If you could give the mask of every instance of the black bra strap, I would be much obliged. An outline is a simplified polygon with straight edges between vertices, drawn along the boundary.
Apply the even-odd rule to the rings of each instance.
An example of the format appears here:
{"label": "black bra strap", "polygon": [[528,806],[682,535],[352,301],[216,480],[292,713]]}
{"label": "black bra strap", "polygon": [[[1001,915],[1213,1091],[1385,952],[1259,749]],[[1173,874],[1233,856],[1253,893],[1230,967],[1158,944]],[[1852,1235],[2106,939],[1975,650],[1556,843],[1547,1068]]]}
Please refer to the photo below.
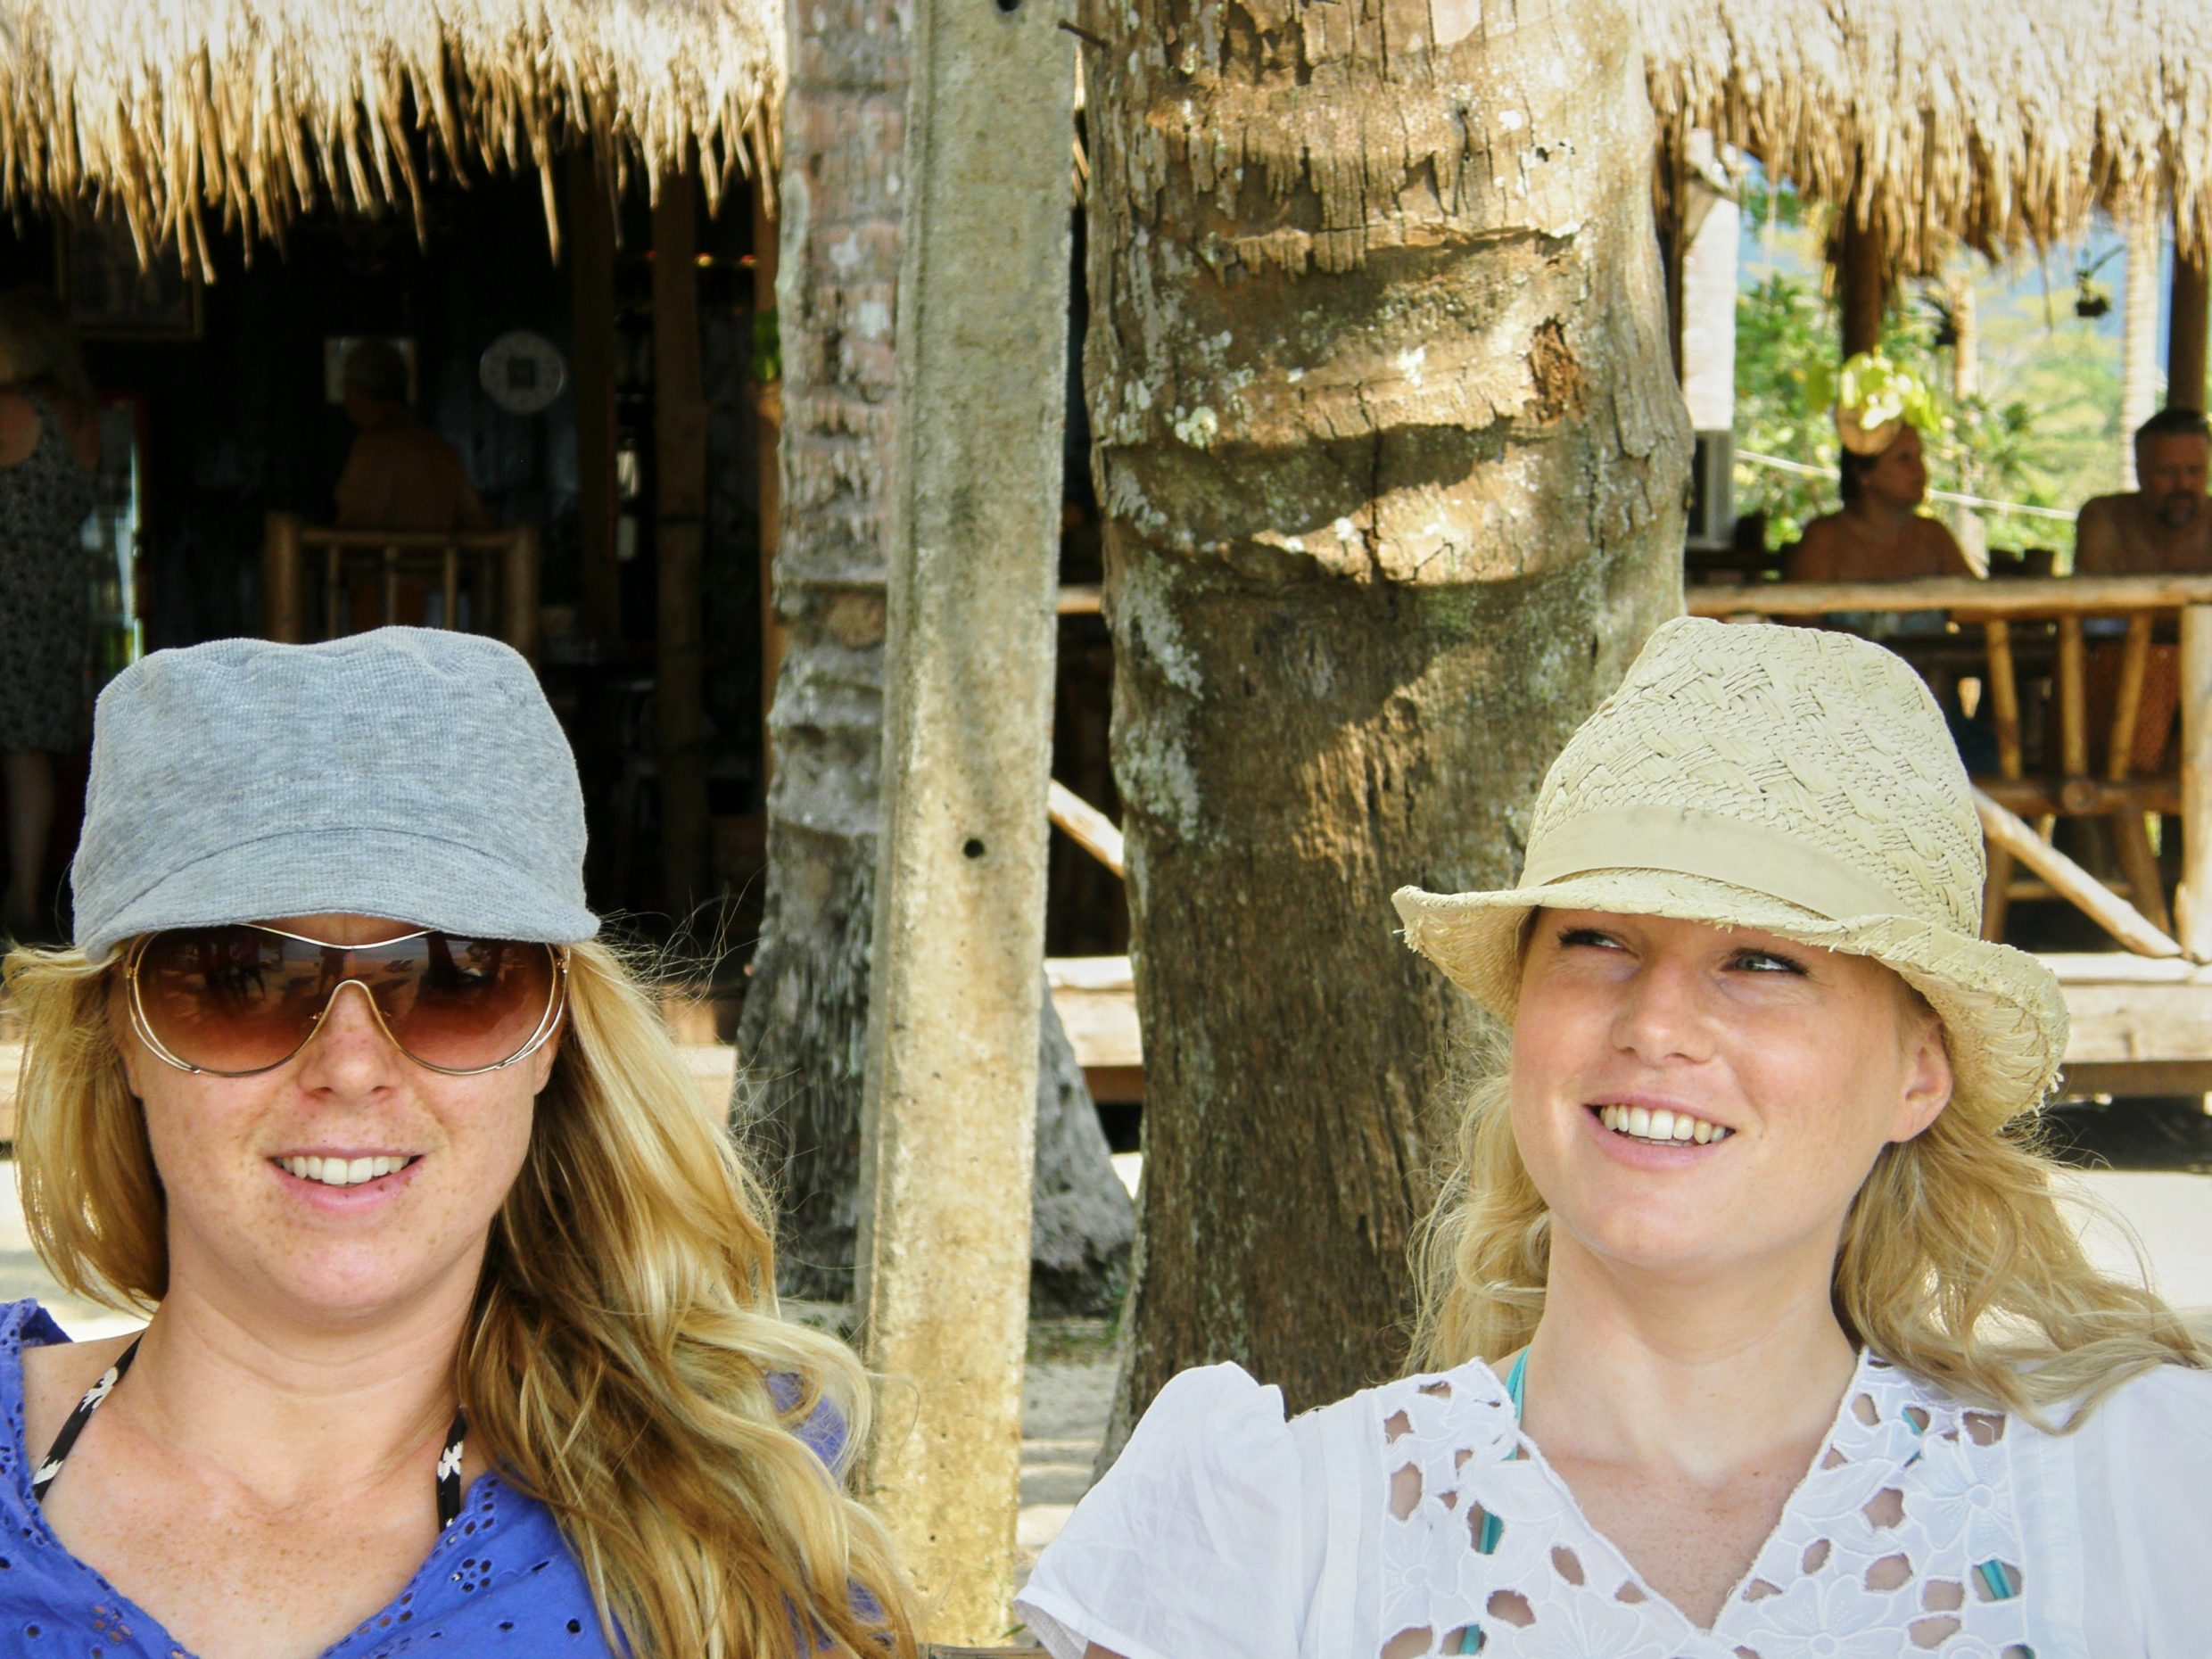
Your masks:
{"label": "black bra strap", "polygon": [[32,1479],[33,1499],[41,1503],[91,1416],[130,1367],[141,1339],[135,1337],[116,1360],[86,1392],[65,1422]]}
{"label": "black bra strap", "polygon": [[[87,1424],[130,1367],[141,1341],[135,1337],[109,1369],[86,1392],[55,1437],[51,1448],[34,1474],[31,1490],[34,1500],[42,1503]],[[442,1534],[460,1515],[463,1494],[461,1473],[466,1429],[466,1413],[457,1409],[437,1467],[435,1486],[439,1529]]]}

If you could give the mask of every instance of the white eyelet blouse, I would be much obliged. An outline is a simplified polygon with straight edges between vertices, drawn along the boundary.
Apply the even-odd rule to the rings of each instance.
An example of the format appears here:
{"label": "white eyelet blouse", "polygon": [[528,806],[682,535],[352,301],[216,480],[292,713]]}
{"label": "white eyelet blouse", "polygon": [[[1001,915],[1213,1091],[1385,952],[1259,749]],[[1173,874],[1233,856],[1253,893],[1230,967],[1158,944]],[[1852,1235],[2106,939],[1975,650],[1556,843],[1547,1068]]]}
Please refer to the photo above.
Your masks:
{"label": "white eyelet blouse", "polygon": [[1479,1651],[1487,1659],[2206,1659],[2212,1655],[2212,1374],[2164,1366],[2116,1391],[2072,1434],[2049,1435],[2014,1417],[1969,1409],[1917,1377],[1863,1357],[1820,1451],[1712,1630],[1700,1630],[1654,1591],[1589,1522],[1519,1425],[1503,1384],[1481,1362],[1373,1389],[1285,1424],[1280,1394],[1230,1365],[1184,1373],[1160,1392],[1118,1460],[1044,1553],[1016,1605],[1055,1659],[1077,1659],[1093,1641],[1129,1659],[1405,1659]]}

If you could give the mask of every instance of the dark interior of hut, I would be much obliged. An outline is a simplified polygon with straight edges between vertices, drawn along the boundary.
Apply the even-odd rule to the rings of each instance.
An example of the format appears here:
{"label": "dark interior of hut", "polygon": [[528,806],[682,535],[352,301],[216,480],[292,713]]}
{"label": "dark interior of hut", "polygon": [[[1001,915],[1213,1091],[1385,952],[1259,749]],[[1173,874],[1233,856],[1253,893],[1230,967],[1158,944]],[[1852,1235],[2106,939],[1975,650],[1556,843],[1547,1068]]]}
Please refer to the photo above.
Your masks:
{"label": "dark interior of hut", "polygon": [[[705,649],[700,687],[711,868],[704,901],[687,904],[664,879],[654,701],[658,685],[652,212],[641,181],[631,181],[612,217],[611,338],[581,339],[573,246],[555,258],[539,178],[528,172],[425,184],[420,215],[310,210],[288,225],[281,245],[219,237],[212,280],[187,279],[170,255],[142,274],[120,221],[21,217],[0,229],[0,286],[52,285],[71,310],[105,414],[108,477],[88,560],[100,627],[85,706],[138,652],[268,631],[263,560],[269,514],[327,526],[353,432],[336,393],[344,342],[389,337],[409,357],[417,414],[458,449],[493,525],[536,527],[538,669],[575,747],[590,817],[590,903],[653,945],[672,945],[685,977],[711,997],[725,1036],[761,920],[766,868],[760,477],[774,454],[761,428],[763,376],[774,374],[773,294],[755,293],[755,217],[744,181],[697,209],[697,343],[707,415],[705,524],[697,576]],[[1117,812],[1105,747],[1110,656],[1101,618],[1079,614],[1062,622],[1053,775],[1110,815]],[[1118,879],[1063,837],[1053,838],[1048,950],[1058,956],[1126,951],[1126,914]],[[1071,396],[1063,581],[1096,583],[1100,562],[1080,395]],[[557,378],[559,393],[534,409],[494,396],[495,348],[521,335]],[[592,578],[583,450],[598,442],[612,484],[612,572]],[[87,755],[62,757],[62,805],[49,863],[58,896],[73,846]],[[614,428],[579,418],[581,382],[610,378]],[[562,210],[569,219],[582,169],[570,168]],[[357,604],[340,631],[380,619]]]}

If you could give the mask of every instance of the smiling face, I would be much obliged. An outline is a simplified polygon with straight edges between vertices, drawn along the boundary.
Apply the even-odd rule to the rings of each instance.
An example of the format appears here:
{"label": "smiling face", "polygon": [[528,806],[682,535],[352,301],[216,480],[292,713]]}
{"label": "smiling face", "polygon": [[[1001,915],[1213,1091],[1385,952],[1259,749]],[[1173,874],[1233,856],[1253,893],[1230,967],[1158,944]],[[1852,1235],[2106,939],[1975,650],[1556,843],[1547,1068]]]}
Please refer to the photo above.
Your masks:
{"label": "smiling face", "polygon": [[1694,1283],[1745,1269],[1796,1268],[1827,1282],[1848,1206],[1884,1144],[1917,1135],[1948,1102],[1952,1077],[1938,1024],[1894,973],[1872,960],[1803,946],[1768,935],[1647,916],[1544,911],[1532,919],[1513,1035],[1510,1094],[1513,1128],[1523,1161],[1554,1216],[1554,1250],[1580,1248],[1618,1267]]}
{"label": "smiling face", "polygon": [[[501,1070],[456,1077],[413,1062],[387,1038],[359,988],[343,986],[314,1038],[285,1064],[248,1077],[185,1073],[154,1057],[137,1036],[120,1000],[111,1000],[111,1020],[133,1092],[139,1097],[166,1201],[170,1286],[234,1297],[312,1323],[350,1324],[440,1292],[465,1299],[475,1283],[491,1226],[527,1153],[536,1097],[550,1075],[556,1043]],[[373,917],[330,915],[272,920],[268,925],[335,944],[367,944],[399,937],[410,928]]]}

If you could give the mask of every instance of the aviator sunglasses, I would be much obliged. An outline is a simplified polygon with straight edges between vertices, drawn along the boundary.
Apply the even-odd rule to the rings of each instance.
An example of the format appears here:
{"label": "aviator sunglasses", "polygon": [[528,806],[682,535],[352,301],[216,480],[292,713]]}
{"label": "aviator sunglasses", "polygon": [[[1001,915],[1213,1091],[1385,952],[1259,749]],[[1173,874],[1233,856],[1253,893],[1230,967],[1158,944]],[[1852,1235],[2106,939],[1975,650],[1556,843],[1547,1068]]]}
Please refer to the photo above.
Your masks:
{"label": "aviator sunglasses", "polygon": [[343,986],[357,986],[367,995],[381,1028],[408,1058],[432,1070],[459,1077],[493,1071],[517,1062],[542,1046],[557,1025],[565,1004],[566,951],[546,944],[469,937],[426,929],[375,944],[346,946],[251,923],[162,931],[142,938],[127,958],[125,970],[133,1028],[160,1060],[184,1071],[235,1077],[268,1071],[286,1063],[312,1040]]}

